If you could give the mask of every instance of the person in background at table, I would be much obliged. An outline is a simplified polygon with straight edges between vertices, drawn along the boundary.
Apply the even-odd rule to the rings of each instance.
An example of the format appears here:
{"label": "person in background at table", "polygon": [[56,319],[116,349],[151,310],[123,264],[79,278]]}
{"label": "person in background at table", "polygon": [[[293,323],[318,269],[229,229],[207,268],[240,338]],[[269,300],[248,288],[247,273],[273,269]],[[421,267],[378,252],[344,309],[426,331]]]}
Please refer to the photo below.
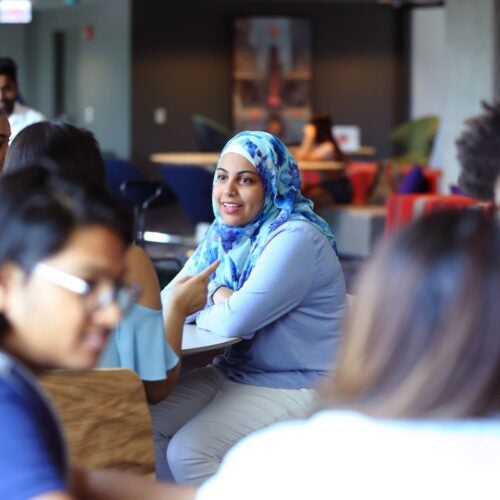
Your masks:
{"label": "person in background at table", "polygon": [[[141,248],[135,245],[130,245],[126,254],[127,268],[126,280],[139,283],[141,287],[141,294],[131,308],[128,314],[113,331],[110,339],[99,360],[99,367],[121,367],[128,368],[138,373],[143,382],[148,402],[155,403],[167,397],[177,380],[180,370],[180,355],[182,339],[182,325],[178,327],[174,325],[165,326],[161,308],[160,289],[156,273],[149,257]],[[100,189],[106,189],[105,167],[98,144],[92,133],[65,122],[55,121],[46,121],[27,126],[12,142],[5,164],[5,171],[10,172],[26,167],[43,158],[52,162],[55,169],[78,181]],[[171,306],[169,312],[165,317],[168,322],[176,313]]]}
{"label": "person in background at table", "polygon": [[344,277],[336,252],[334,236],[328,224],[313,212],[312,203],[301,195],[299,171],[295,160],[280,140],[266,132],[241,132],[230,140],[223,149],[214,177],[213,192],[214,223],[182,271],[162,293],[162,299],[167,302],[172,285],[187,274],[196,273],[219,258],[220,265],[210,282],[208,304],[196,314],[197,327],[228,337],[241,337],[242,341],[227,348],[224,355],[216,357],[211,365],[189,372],[181,378],[169,397],[151,408],[157,459],[157,477],[163,480],[172,478],[181,483],[199,484],[216,472],[225,453],[239,440],[253,431],[277,421],[303,416],[309,412],[316,399],[315,385],[329,373],[331,360],[336,350],[346,302]]}
{"label": "person in background at table", "polygon": [[498,498],[498,471],[500,467],[500,307],[500,228],[492,219],[476,211],[436,212],[397,233],[376,255],[364,271],[355,306],[355,314],[351,315],[335,374],[323,389],[323,408],[308,419],[274,425],[244,439],[229,452],[217,474],[202,485],[195,500],[231,500],[236,497],[242,500],[259,498],[316,499],[345,499],[382,498],[386,500],[440,498],[492,500]]}
{"label": "person in background at table", "polygon": [[5,158],[8,148],[11,133],[10,126],[6,113],[0,109],[0,172],[2,171]]}
{"label": "person in background at table", "polygon": [[[131,476],[98,472],[94,479],[93,472],[70,470],[66,455],[66,450],[56,417],[35,378],[38,371],[47,368],[88,369],[94,366],[110,334],[122,315],[135,300],[138,290],[134,284],[125,282],[125,253],[131,237],[131,221],[126,212],[115,204],[106,191],[56,176],[43,167],[33,166],[0,177],[0,499],[38,498],[60,500],[75,498],[103,498],[103,488],[109,498],[141,498],[131,491],[131,485],[151,485],[151,481],[142,481]],[[180,328],[186,314],[200,307],[206,300],[206,286],[209,270],[197,276],[189,278],[172,291],[171,300],[177,315],[173,322]],[[182,490],[176,488],[177,498],[182,498]]]}
{"label": "person in background at table", "polygon": [[41,121],[45,119],[42,113],[25,105],[18,102],[19,86],[17,76],[17,64],[11,58],[5,57],[0,57],[0,109],[4,111],[7,115],[11,126],[11,137],[12,139],[25,127],[33,123]]}
{"label": "person in background at table", "polygon": [[475,198],[494,201],[496,206],[497,213],[500,213],[500,101],[490,104],[482,102],[484,113],[466,121],[466,128],[457,140],[457,155],[460,166],[459,186],[465,195]]}
{"label": "person in background at table", "polygon": [[[328,114],[315,114],[304,128],[304,137],[301,145],[293,150],[294,156],[299,160],[324,160],[340,162],[345,162],[345,157],[332,133],[332,122]],[[304,185],[303,189],[304,195],[308,197],[318,206],[326,206],[336,203],[350,203],[353,196],[352,187],[344,169],[334,171],[305,171],[301,173]]]}

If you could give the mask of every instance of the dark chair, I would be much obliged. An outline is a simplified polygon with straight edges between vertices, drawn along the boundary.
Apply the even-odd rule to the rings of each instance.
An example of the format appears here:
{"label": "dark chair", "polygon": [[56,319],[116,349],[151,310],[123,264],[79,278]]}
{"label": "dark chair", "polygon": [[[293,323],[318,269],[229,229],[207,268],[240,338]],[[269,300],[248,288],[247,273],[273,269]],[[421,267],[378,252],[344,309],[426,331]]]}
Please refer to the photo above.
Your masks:
{"label": "dark chair", "polygon": [[[173,202],[175,196],[161,180],[155,180],[146,178],[133,163],[124,159],[111,157],[104,159],[105,164],[107,181],[112,193],[118,201],[127,207],[133,209],[134,217],[134,242],[138,245],[144,247],[148,242],[145,237],[146,231],[145,217],[148,208],[157,207]],[[150,257],[157,273],[162,287],[166,285],[184,265],[187,259],[186,254],[174,246],[173,252],[170,247],[158,254]],[[182,243],[181,238],[162,233],[165,238],[170,238],[175,242]]]}
{"label": "dark chair", "polygon": [[195,114],[190,117],[194,126],[196,142],[200,151],[207,152],[220,152],[232,135],[229,129],[217,122],[205,116],[197,114]]}
{"label": "dark chair", "polygon": [[124,197],[131,200],[133,204],[134,220],[134,226],[135,242],[140,245],[144,243],[145,221],[145,216],[147,211],[163,194],[167,188],[162,182],[148,179],[127,179],[120,185],[120,190]]}
{"label": "dark chair", "polygon": [[164,202],[168,202],[168,189],[163,182],[146,178],[134,164],[128,160],[120,158],[105,158],[106,178],[112,193],[119,202],[124,205],[133,209],[135,226],[135,242],[140,245],[143,243],[143,238],[145,226],[145,215],[147,210],[155,203],[157,207],[160,199]]}
{"label": "dark chair", "polygon": [[145,177],[135,164],[128,160],[122,158],[110,157],[105,157],[104,162],[105,166],[107,183],[116,199],[126,204],[129,204],[130,200],[129,198],[124,198],[121,188],[124,181],[132,179],[144,179]]}
{"label": "dark chair", "polygon": [[212,207],[212,190],[213,174],[205,168],[199,166],[179,165],[162,165],[160,169],[163,180],[171,190],[176,195],[184,213],[193,223],[208,222],[212,222],[214,217]]}

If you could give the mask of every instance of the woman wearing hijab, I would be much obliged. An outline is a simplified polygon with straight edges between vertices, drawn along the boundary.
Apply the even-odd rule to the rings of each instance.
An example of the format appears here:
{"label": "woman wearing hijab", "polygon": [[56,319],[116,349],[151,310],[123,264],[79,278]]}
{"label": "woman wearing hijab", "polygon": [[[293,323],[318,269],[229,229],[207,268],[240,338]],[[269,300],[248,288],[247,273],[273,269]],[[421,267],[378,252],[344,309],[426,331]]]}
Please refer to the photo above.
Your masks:
{"label": "woman wearing hijab", "polygon": [[[266,132],[241,132],[230,140],[222,151],[214,178],[213,191],[213,207],[215,218],[204,239],[173,283],[217,260],[221,263],[211,278],[207,305],[192,317],[200,328],[228,337],[241,337],[241,341],[228,348],[224,354],[215,358],[211,365],[187,373],[166,400],[150,407],[154,428],[158,479],[199,484],[215,473],[225,453],[239,440],[253,431],[277,421],[303,416],[309,412],[316,397],[315,387],[319,380],[328,375],[336,348],[345,305],[345,282],[337,255],[334,236],[327,223],[313,212],[312,203],[301,195],[299,171],[295,160],[280,140]],[[162,293],[164,303],[169,293],[170,284]]]}

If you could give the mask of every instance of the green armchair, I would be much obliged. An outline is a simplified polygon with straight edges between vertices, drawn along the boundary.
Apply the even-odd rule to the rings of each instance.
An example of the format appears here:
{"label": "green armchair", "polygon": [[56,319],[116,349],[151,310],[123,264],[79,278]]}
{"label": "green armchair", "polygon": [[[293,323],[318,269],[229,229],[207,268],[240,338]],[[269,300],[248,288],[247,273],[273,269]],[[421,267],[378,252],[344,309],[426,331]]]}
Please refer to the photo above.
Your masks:
{"label": "green armchair", "polygon": [[404,123],[395,128],[391,133],[391,138],[393,145],[394,156],[389,161],[398,164],[417,164],[424,165],[428,164],[430,155],[434,141],[439,125],[439,117],[430,115],[410,121]]}

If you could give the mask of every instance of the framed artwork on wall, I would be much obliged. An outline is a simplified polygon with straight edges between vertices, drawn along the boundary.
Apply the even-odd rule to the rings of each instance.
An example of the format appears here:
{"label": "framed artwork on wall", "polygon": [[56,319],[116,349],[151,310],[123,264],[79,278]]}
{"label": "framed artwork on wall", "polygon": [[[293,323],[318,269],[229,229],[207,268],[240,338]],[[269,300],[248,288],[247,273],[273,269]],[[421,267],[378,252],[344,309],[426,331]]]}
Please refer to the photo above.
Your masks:
{"label": "framed artwork on wall", "polygon": [[246,16],[235,18],[235,26],[233,60],[233,122],[235,130],[266,130],[277,135],[286,143],[300,143],[303,126],[308,120],[311,113],[311,37],[310,22],[307,18]]}

